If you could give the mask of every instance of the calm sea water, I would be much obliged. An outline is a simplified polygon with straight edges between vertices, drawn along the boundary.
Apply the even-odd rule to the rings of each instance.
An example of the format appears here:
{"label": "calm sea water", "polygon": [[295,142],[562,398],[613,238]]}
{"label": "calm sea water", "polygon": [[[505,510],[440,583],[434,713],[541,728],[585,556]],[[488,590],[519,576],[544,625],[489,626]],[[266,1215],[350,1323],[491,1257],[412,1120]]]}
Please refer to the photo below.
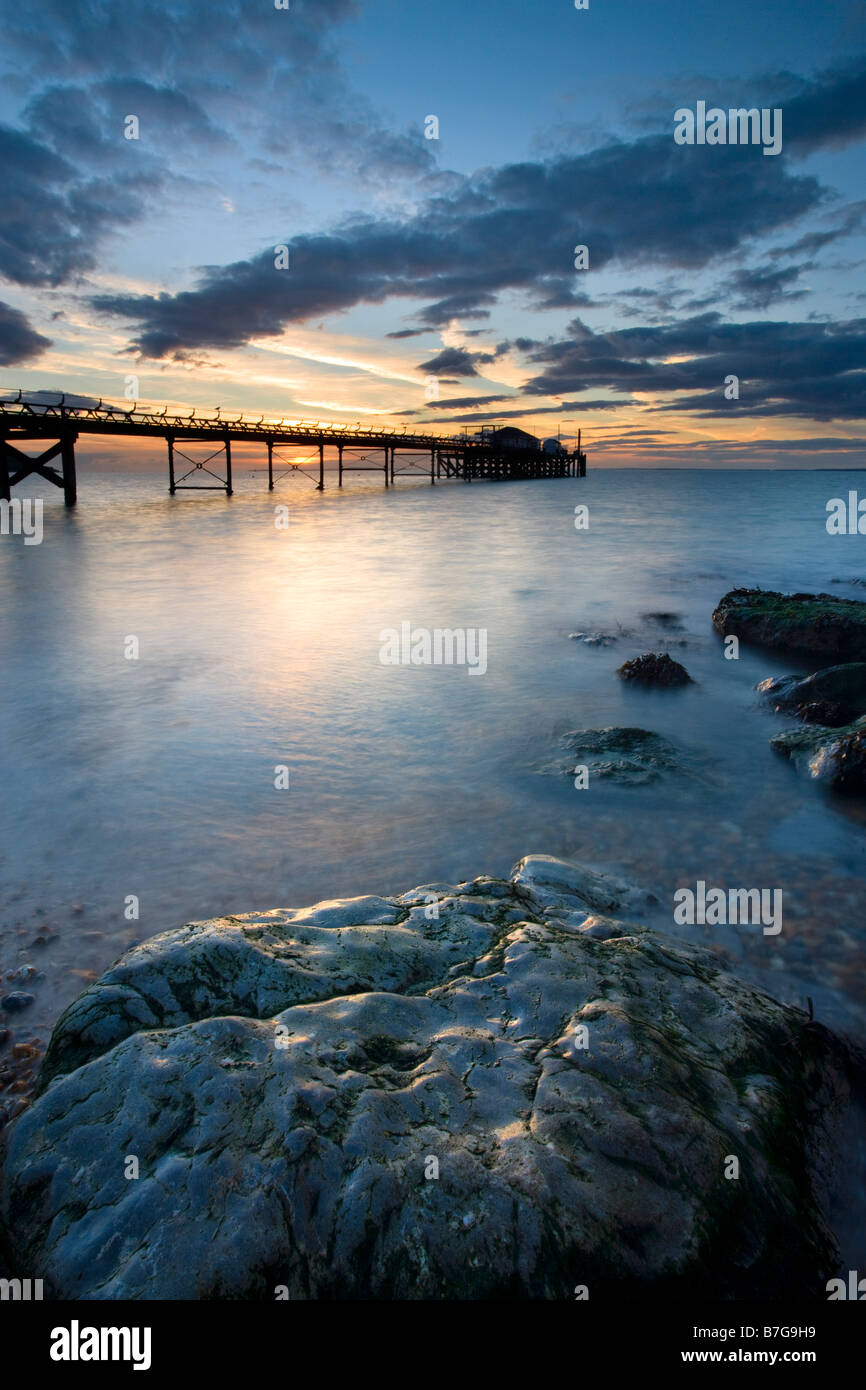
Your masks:
{"label": "calm sea water", "polygon": [[[802,1004],[811,995],[817,1017],[863,1036],[864,834],[859,810],[805,785],[768,745],[782,721],[757,702],[756,681],[799,668],[781,656],[742,648],[740,661],[726,661],[710,617],[719,596],[737,584],[866,595],[849,581],[866,578],[866,539],[827,536],[824,505],[858,483],[855,473],[591,472],[585,480],[437,486],[402,481],[390,492],[364,479],[319,495],[301,478],[269,497],[261,478],[238,477],[238,494],[167,497],[161,473],[98,475],[84,467],[74,515],[47,486],[44,542],[28,548],[19,537],[0,537],[0,641],[3,673],[0,951],[4,972],[32,963],[42,974],[32,1008],[7,1020],[21,1037],[45,1036],[61,1008],[132,942],[193,919],[507,871],[524,852],[546,852],[625,872],[656,891],[663,905],[654,924],[709,945],[778,996]],[[702,779],[628,788],[598,781],[582,792],[550,767],[568,730],[638,724],[676,742]],[[785,894],[782,936],[765,938],[758,928],[674,928],[672,892],[699,879],[725,887],[780,887]],[[487,629],[488,672],[381,665],[380,631],[411,625]],[[684,691],[648,692],[622,686],[615,669],[627,658],[666,644],[697,681]],[[569,640],[575,630],[619,634],[606,648]],[[575,530],[574,506],[590,506],[590,530]],[[290,506],[288,530],[274,527],[277,503]],[[289,790],[274,788],[275,766],[289,767]],[[123,917],[128,895],[140,899],[140,920]],[[124,658],[129,636],[139,638],[139,660]],[[653,612],[677,615],[660,627]]]}

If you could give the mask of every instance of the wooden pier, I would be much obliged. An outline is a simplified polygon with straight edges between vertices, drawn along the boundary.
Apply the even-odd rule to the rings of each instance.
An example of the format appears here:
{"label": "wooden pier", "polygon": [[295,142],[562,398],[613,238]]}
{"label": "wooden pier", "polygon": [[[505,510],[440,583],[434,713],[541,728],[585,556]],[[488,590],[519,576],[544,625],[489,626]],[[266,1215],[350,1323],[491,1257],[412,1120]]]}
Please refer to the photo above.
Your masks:
{"label": "wooden pier", "polygon": [[[12,487],[35,473],[63,490],[67,506],[75,505],[77,494],[75,445],[82,434],[162,438],[167,446],[169,492],[214,490],[233,495],[232,443],[258,442],[266,446],[268,487],[272,492],[279,481],[295,472],[311,478],[320,492],[325,490],[325,450],[336,452],[337,487],[342,487],[344,473],[362,471],[381,472],[386,487],[394,486],[399,477],[428,477],[431,485],[443,480],[517,480],[586,476],[586,454],[579,445],[571,452],[552,439],[543,444],[516,429],[486,430],[477,435],[446,436],[395,430],[245,417],[223,418],[219,407],[213,414],[168,414],[168,407],[67,404],[63,395],[56,404],[26,401],[20,391],[17,399],[0,400],[0,499],[10,501]],[[311,456],[300,461],[282,458],[280,449],[309,446]],[[192,459],[185,451],[191,445],[215,445],[203,460]],[[35,441],[45,446],[38,454],[27,453],[18,446]]]}

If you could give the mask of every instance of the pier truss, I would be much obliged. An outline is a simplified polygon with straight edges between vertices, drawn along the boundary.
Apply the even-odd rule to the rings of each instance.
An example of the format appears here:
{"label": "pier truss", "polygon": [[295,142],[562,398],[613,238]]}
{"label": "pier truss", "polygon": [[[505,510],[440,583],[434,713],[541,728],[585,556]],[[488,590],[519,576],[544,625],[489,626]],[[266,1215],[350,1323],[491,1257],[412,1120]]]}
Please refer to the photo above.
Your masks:
{"label": "pier truss", "polygon": [[[381,428],[245,416],[223,417],[221,407],[203,415],[170,413],[167,406],[67,403],[63,394],[56,403],[27,401],[19,391],[17,398],[0,399],[0,499],[10,500],[12,487],[34,473],[63,489],[67,505],[74,505],[77,495],[75,445],[81,434],[161,438],[167,445],[169,491],[220,491],[232,496],[232,444],[255,442],[266,446],[268,489],[293,474],[309,478],[320,492],[325,489],[325,453],[336,454],[337,487],[341,487],[346,472],[381,472],[386,487],[395,486],[398,478],[424,476],[433,484],[441,480],[494,480],[584,477],[587,454],[578,448],[549,453],[541,447],[505,447],[489,437],[439,435]],[[18,445],[34,441],[45,446],[39,454],[25,453]],[[186,452],[192,446],[199,453],[202,445],[211,449],[201,461]],[[286,458],[288,448],[303,451],[302,457]]]}

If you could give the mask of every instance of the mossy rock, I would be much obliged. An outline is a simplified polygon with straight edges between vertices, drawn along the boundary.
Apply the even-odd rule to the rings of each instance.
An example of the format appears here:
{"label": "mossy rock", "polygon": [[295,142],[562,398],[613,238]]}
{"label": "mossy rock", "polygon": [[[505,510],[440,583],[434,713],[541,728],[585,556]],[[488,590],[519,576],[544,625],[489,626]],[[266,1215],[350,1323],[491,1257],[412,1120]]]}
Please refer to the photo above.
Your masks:
{"label": "mossy rock", "polygon": [[866,602],[840,598],[827,594],[798,593],[787,595],[773,591],[739,588],[726,593],[713,613],[713,627],[723,636],[733,635],[745,641],[770,648],[811,653],[844,661],[866,660]]}

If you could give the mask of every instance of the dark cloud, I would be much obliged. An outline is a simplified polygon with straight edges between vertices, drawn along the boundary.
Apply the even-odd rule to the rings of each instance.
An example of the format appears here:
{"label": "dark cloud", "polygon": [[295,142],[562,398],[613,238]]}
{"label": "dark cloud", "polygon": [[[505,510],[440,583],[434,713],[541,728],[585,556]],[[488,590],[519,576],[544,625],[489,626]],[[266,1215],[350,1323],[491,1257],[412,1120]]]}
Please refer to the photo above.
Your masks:
{"label": "dark cloud", "polygon": [[783,147],[787,151],[803,155],[811,153],[820,148],[840,148],[866,136],[866,57],[861,54],[844,65],[826,69],[811,79],[797,84],[799,90],[775,103],[783,108]]}
{"label": "dark cloud", "polygon": [[424,411],[433,409],[438,410],[461,409],[479,406],[514,399],[511,394],[492,394],[482,396],[454,398],[444,398],[437,401],[426,402],[424,407],[398,412],[404,415],[416,415]]}
{"label": "dark cloud", "polygon": [[[594,333],[578,319],[569,327],[573,337],[566,341],[534,344],[527,355],[544,368],[524,388],[528,394],[544,396],[602,388],[624,391],[666,393],[675,397],[657,409],[729,417],[733,414],[800,416],[813,419],[860,418],[866,416],[866,318],[844,322],[727,322],[715,311],[675,323]],[[724,399],[725,377],[738,376],[741,396],[735,402]]]}
{"label": "dark cloud", "polygon": [[0,275],[17,284],[55,286],[94,267],[99,242],[111,229],[134,222],[144,212],[146,195],[154,189],[153,180],[135,168],[124,174],[82,177],[68,160],[23,131],[0,125],[0,167],[3,171],[3,194],[0,200]]}
{"label": "dark cloud", "polygon": [[46,72],[62,74],[65,87],[78,94],[66,107],[72,125],[82,125],[75,107],[95,103],[106,108],[113,123],[126,114],[138,114],[152,141],[159,144],[166,167],[181,165],[198,146],[225,147],[231,131],[242,131],[250,157],[269,160],[287,154],[333,172],[373,182],[430,175],[436,170],[433,149],[420,127],[399,134],[387,128],[369,101],[353,89],[335,47],[341,25],[360,11],[354,0],[316,0],[312,3],[293,3],[290,10],[276,10],[271,0],[218,0],[152,0],[146,5],[93,0],[70,4],[63,0],[41,0],[38,6],[19,5],[3,18],[3,56],[16,79],[26,73],[37,94],[32,104],[34,119],[51,95],[40,91]]}
{"label": "dark cloud", "polygon": [[139,322],[134,346],[146,357],[165,357],[184,349],[239,346],[253,337],[279,334],[288,325],[365,303],[404,297],[430,301],[421,319],[429,323],[483,311],[505,289],[524,289],[537,304],[561,298],[577,239],[590,246],[591,264],[597,268],[609,262],[698,269],[735,250],[757,235],[779,229],[822,202],[825,195],[816,179],[792,175],[780,159],[757,158],[750,147],[728,148],[725,163],[704,158],[705,149],[678,146],[669,138],[654,137],[548,163],[511,165],[452,182],[448,190],[428,198],[413,217],[402,221],[357,218],[328,234],[294,237],[295,271],[276,272],[272,248],[249,260],[202,271],[197,289],[173,295],[104,295],[96,301],[101,310]]}
{"label": "dark cloud", "polygon": [[23,362],[38,356],[50,346],[51,341],[34,330],[23,313],[0,300],[0,365],[5,366]]}
{"label": "dark cloud", "polygon": [[[480,410],[467,414],[448,416],[451,421],[459,424],[482,423],[495,423],[506,419],[534,417],[548,414],[563,416],[566,412],[603,411],[618,409],[631,402],[602,398],[580,401],[565,401],[549,406],[538,406],[533,403],[530,407],[494,411]],[[425,409],[449,406],[459,408],[463,405],[481,404],[501,400],[510,400],[514,397],[481,397],[476,403],[470,399],[433,402],[426,403]],[[417,414],[421,412],[412,411],[404,414]],[[432,420],[421,423],[436,423]]]}
{"label": "dark cloud", "polygon": [[763,309],[780,300],[793,300],[803,298],[808,294],[808,290],[795,287],[802,272],[814,268],[814,262],[807,262],[802,264],[775,270],[756,268],[745,268],[737,271],[724,287],[734,302],[733,307],[737,309]]}
{"label": "dark cloud", "polygon": [[479,375],[478,366],[495,362],[507,345],[503,345],[494,352],[471,352],[463,348],[449,347],[444,349],[431,359],[419,365],[418,370],[440,375],[447,372],[452,372],[462,377],[466,377]]}

